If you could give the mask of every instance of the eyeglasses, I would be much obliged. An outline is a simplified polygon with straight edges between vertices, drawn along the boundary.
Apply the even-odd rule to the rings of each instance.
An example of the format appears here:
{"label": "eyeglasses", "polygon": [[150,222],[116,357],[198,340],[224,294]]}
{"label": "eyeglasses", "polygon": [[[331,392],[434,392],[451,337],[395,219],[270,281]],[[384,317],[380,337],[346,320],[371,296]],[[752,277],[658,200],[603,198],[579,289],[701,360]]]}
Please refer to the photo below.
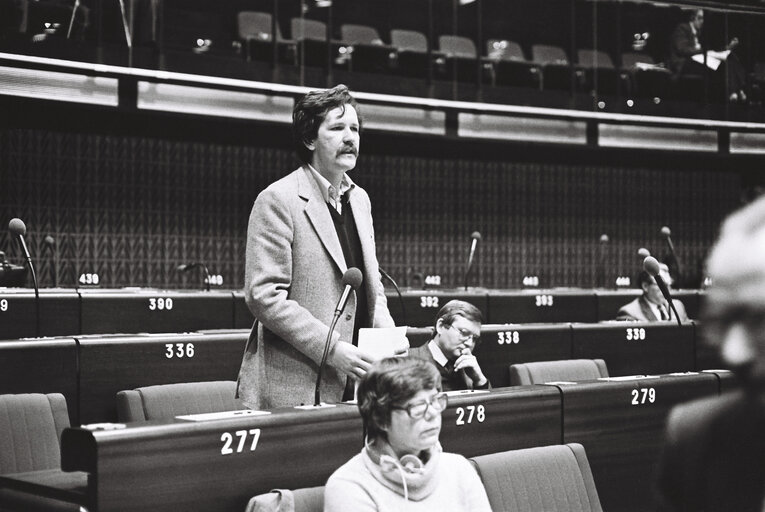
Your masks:
{"label": "eyeglasses", "polygon": [[441,412],[447,407],[448,401],[448,396],[444,391],[436,394],[428,400],[424,400],[409,404],[404,407],[393,406],[392,409],[403,410],[413,419],[419,419],[424,417],[430,407],[437,412]]}
{"label": "eyeglasses", "polygon": [[480,335],[472,332],[466,329],[456,327],[451,323],[448,328],[454,328],[459,334],[461,340],[467,341],[471,341],[477,343],[479,340]]}

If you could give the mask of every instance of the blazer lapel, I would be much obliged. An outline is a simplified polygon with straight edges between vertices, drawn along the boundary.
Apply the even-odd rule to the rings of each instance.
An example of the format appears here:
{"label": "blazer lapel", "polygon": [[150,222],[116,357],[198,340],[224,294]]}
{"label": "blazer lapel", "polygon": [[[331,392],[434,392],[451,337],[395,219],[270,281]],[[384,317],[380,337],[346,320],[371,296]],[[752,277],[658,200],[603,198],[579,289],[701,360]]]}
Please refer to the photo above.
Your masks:
{"label": "blazer lapel", "polygon": [[656,316],[645,298],[641,296],[639,303],[642,311],[646,319],[650,321],[657,321],[659,320]]}
{"label": "blazer lapel", "polygon": [[303,168],[303,172],[298,174],[298,195],[306,201],[305,211],[319,239],[341,272],[345,272],[347,269],[345,260],[331,215],[316,182],[310,174],[310,170]]}

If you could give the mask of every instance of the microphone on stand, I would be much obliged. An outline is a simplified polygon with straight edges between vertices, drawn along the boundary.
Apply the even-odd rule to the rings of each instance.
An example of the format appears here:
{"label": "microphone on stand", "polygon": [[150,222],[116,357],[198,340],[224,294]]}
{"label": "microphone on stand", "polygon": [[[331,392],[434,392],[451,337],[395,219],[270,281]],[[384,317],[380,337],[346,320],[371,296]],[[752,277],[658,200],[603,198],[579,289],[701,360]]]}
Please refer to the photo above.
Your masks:
{"label": "microphone on stand", "polygon": [[599,250],[598,281],[598,285],[602,288],[606,288],[606,249],[609,242],[609,236],[605,233],[600,236],[599,243]]}
{"label": "microphone on stand", "polygon": [[210,291],[210,284],[211,278],[207,267],[205,264],[198,262],[194,262],[189,264],[181,264],[177,266],[177,270],[181,272],[185,272],[195,268],[202,268],[205,275],[206,276],[204,289],[207,291]]}
{"label": "microphone on stand", "polygon": [[474,255],[478,242],[482,239],[480,232],[474,231],[471,235],[472,241],[465,273],[465,283],[464,287],[466,291],[468,288],[468,279],[472,264]]}
{"label": "microphone on stand", "polygon": [[39,287],[36,274],[29,251],[25,242],[24,237],[27,231],[25,224],[20,218],[13,218],[9,223],[9,229],[11,233],[18,236],[22,250],[26,258],[32,276],[35,294],[36,314],[36,336],[40,338],[40,310]]}
{"label": "microphone on stand", "polygon": [[674,261],[676,266],[677,280],[680,281],[682,277],[681,263],[675,252],[674,246],[671,237],[671,231],[669,227],[663,226],[660,231],[661,235],[665,238],[670,254]]}
{"label": "microphone on stand", "polygon": [[642,247],[638,249],[637,253],[640,258],[644,260],[646,258],[650,256],[651,256],[650,252],[645,248]]}
{"label": "microphone on stand", "polygon": [[644,270],[654,277],[654,278],[670,308],[674,312],[678,325],[681,326],[682,324],[681,320],[674,305],[668,288],[660,274],[660,264],[654,257],[649,256],[644,259],[643,266]]}
{"label": "microphone on stand", "polygon": [[320,393],[320,389],[323,372],[328,355],[330,344],[334,330],[336,324],[345,307],[350,296],[351,290],[356,291],[360,286],[363,280],[363,276],[360,270],[355,267],[351,267],[343,274],[342,281],[344,289],[340,298],[336,306],[334,315],[329,328],[321,361],[319,366],[315,390],[315,401],[314,406],[317,407],[321,406]]}
{"label": "microphone on stand", "polygon": [[58,287],[57,270],[57,256],[55,244],[55,239],[50,235],[46,235],[43,241],[47,247],[48,246],[51,252],[52,268],[53,287],[56,288]]}
{"label": "microphone on stand", "polygon": [[397,293],[401,308],[402,314],[402,324],[407,326],[405,307],[402,295],[398,286],[395,280],[385,271],[380,267],[378,267],[380,274],[390,282],[393,286]]}

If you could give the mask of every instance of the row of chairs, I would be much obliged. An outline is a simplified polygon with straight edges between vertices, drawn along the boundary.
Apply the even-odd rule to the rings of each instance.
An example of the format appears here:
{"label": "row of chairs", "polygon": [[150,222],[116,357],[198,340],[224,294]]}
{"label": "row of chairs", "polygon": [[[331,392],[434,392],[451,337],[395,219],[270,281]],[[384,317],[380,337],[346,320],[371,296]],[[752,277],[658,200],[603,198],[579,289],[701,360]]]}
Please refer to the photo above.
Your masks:
{"label": "row of chairs", "polygon": [[[489,39],[486,43],[486,53],[480,57],[474,40],[463,36],[440,35],[429,63],[427,37],[421,31],[394,29],[390,31],[390,44],[384,43],[377,29],[368,25],[344,24],[340,27],[341,41],[332,41],[334,64],[353,71],[395,73],[425,79],[431,66],[435,77],[476,83],[478,79],[491,85],[527,87],[542,89],[588,91],[596,88],[604,94],[641,94],[645,96],[664,96],[670,88],[670,72],[656,64],[650,55],[640,52],[625,52],[620,55],[620,66],[616,66],[607,51],[579,48],[574,64],[562,47],[538,43],[531,46],[531,59],[527,58],[520,44],[512,40]],[[291,39],[284,38],[278,24],[276,28],[280,60],[296,65],[302,59],[305,65],[324,66],[327,61],[326,35],[327,29],[325,22],[294,17],[291,21]],[[238,38],[244,43],[246,59],[270,60],[272,56],[272,18],[270,13],[243,11],[237,15]]]}
{"label": "row of chairs", "polygon": [[[564,444],[509,451],[478,456],[469,459],[477,471],[485,487],[492,510],[497,511],[512,510],[522,512],[542,511],[553,512],[563,511],[602,512],[602,508],[584,447],[577,443]],[[275,490],[252,498],[248,504],[246,511],[283,510],[286,503],[292,503],[292,512],[321,512],[323,508],[323,486],[291,490]]]}

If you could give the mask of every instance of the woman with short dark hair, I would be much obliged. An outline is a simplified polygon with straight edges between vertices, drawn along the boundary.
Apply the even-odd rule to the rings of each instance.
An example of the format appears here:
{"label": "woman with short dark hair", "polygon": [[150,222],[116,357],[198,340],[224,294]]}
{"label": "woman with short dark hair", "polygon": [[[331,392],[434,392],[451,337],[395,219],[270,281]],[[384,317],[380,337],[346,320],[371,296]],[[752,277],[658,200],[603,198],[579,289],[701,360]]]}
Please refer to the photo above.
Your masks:
{"label": "woman with short dark hair", "polygon": [[361,381],[358,390],[358,404],[367,436],[362,451],[332,474],[325,488],[324,512],[417,510],[426,511],[491,511],[484,487],[477,473],[468,461],[459,454],[443,453],[438,440],[441,426],[441,412],[447,407],[447,397],[441,390],[440,374],[431,363],[419,359],[406,357],[384,359],[373,366]]}

